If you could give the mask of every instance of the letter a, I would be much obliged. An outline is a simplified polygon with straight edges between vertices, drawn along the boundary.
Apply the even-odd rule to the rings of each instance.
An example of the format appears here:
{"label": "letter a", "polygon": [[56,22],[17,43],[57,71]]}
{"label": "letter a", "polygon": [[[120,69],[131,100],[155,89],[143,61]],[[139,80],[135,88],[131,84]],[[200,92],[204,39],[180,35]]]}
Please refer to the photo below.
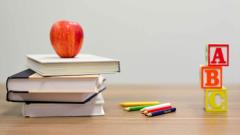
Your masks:
{"label": "letter a", "polygon": [[209,44],[208,47],[208,65],[211,66],[228,66],[229,64],[229,45],[227,44]]}
{"label": "letter a", "polygon": [[[221,48],[216,48],[213,58],[213,61],[212,59],[211,64],[216,64],[217,63],[221,64],[225,64],[226,62],[224,59],[223,55],[222,50]],[[218,63],[217,61],[218,59]]]}

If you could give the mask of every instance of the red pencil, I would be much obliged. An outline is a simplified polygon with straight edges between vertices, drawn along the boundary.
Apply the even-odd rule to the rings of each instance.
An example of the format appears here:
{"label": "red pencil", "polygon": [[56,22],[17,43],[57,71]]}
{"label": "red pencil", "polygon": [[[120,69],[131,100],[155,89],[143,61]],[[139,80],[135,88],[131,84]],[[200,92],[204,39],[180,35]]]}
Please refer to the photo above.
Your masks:
{"label": "red pencil", "polygon": [[145,114],[149,113],[163,110],[170,109],[173,107],[171,106],[163,106],[165,107],[154,108],[149,110],[145,110],[144,113]]}

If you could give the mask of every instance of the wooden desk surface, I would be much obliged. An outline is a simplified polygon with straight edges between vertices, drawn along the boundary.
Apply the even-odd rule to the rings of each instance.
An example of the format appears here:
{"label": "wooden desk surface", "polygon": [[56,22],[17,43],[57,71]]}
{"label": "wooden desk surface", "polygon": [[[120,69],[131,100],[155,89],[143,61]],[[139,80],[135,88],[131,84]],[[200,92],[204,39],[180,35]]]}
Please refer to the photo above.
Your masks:
{"label": "wooden desk surface", "polygon": [[[230,135],[239,134],[240,130],[240,86],[229,87],[229,113],[206,113],[203,109],[203,92],[196,86],[182,86],[178,87],[174,86],[162,86],[120,85],[118,86],[115,85],[109,86],[108,90],[104,92],[105,100],[106,101],[105,108],[106,115],[97,117],[64,117],[42,118],[26,118],[21,116],[21,104],[13,103],[5,101],[5,89],[1,87],[0,94],[0,134],[9,135],[31,135],[79,135],[81,134],[86,135],[126,135],[130,134],[133,135],[154,134],[158,135],[163,134],[173,135],[177,134],[184,135]],[[159,100],[165,102],[172,102],[177,108],[177,112],[152,118],[147,118],[138,112],[125,112],[119,106],[119,102],[125,101],[129,101],[131,100],[135,101],[150,100]]]}

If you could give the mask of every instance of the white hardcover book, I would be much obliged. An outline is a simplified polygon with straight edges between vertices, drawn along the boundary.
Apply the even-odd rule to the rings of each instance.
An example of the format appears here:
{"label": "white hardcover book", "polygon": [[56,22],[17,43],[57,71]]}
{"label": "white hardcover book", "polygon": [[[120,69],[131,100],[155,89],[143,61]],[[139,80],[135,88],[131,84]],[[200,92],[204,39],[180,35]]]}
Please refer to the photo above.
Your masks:
{"label": "white hardcover book", "polygon": [[70,92],[71,93],[64,92],[66,93],[40,93],[36,93],[20,92],[8,91],[7,96],[7,101],[17,102],[21,102],[40,103],[84,103],[90,100],[100,93],[106,89],[106,85],[104,83],[102,86],[97,89],[99,89],[97,93],[77,93],[79,92],[74,93]]}
{"label": "white hardcover book", "polygon": [[104,115],[104,111],[103,107],[104,101],[102,94],[100,94],[87,103],[83,104],[47,104],[39,103],[25,104],[23,105],[22,112],[23,116],[28,117],[45,117],[64,116],[99,116]]}
{"label": "white hardcover book", "polygon": [[8,78],[7,83],[7,87],[8,91],[15,91],[33,93],[85,93],[94,93],[98,92],[98,87],[103,83],[105,79],[100,75],[92,75],[72,76],[54,76],[44,77],[35,72],[30,69],[28,69],[23,71],[9,77]]}
{"label": "white hardcover book", "polygon": [[52,54],[42,54],[40,55],[27,55],[27,66],[36,72],[42,75],[43,76],[49,76],[70,75],[77,75],[96,74],[111,73],[120,72],[120,62],[117,60],[111,59],[109,58],[92,55],[86,54],[80,54],[73,58],[60,58],[59,56]]}

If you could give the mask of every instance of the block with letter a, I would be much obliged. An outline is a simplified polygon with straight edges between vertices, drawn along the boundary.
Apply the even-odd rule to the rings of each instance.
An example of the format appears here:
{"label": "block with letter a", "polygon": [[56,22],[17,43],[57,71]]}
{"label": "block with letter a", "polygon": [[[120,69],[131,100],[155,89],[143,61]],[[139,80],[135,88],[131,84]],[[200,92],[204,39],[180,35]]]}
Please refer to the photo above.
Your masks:
{"label": "block with letter a", "polygon": [[205,92],[205,110],[208,112],[226,112],[228,109],[228,98],[227,89],[223,87],[224,88],[218,89],[206,89]]}
{"label": "block with letter a", "polygon": [[210,66],[229,66],[229,45],[227,44],[208,44],[207,55],[208,59],[207,59],[209,67]]}
{"label": "block with letter a", "polygon": [[222,88],[222,67],[220,66],[201,66],[201,87],[205,89],[206,88]]}

